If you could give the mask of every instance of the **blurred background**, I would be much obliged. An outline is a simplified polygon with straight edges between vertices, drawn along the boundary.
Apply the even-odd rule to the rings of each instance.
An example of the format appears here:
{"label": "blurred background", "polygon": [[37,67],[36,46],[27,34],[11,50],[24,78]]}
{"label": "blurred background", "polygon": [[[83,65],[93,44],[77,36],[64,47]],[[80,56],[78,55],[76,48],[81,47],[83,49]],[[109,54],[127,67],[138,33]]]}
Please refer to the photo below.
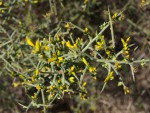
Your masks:
{"label": "blurred background", "polygon": [[[139,60],[143,58],[150,59],[150,0],[121,0],[116,1],[112,0],[40,0],[34,3],[35,0],[33,2],[17,0],[3,0],[0,6],[0,23],[3,28],[9,33],[10,33],[15,29],[19,31],[22,35],[15,35],[18,37],[23,38],[25,34],[29,34],[35,37],[43,37],[51,31],[58,25],[60,21],[65,22],[71,22],[76,25],[82,28],[89,28],[90,33],[94,36],[95,32],[100,30],[100,25],[108,21],[108,8],[110,9],[111,15],[123,11],[119,19],[114,25],[114,32],[116,44],[116,51],[119,51],[122,47],[120,43],[120,38],[124,38],[131,37],[131,44],[134,43],[133,53],[130,53],[132,57]],[[130,94],[124,95],[122,88],[118,87],[116,80],[109,82],[102,94],[100,93],[102,86],[103,82],[101,80],[97,80],[97,82],[90,78],[84,78],[88,81],[87,88],[88,93],[86,100],[81,100],[76,94],[70,97],[66,96],[63,100],[55,100],[53,107],[48,111],[54,113],[150,113],[150,66],[148,62],[144,67],[137,65],[135,67],[136,72],[135,75],[135,82],[133,82],[131,73],[129,68],[125,66],[122,72],[125,83],[130,89]],[[9,74],[5,72],[3,60],[2,62],[0,59],[0,113],[23,113],[26,111],[17,103],[21,103],[27,106],[30,101],[26,95],[26,92],[20,87],[12,87],[13,80]],[[108,28],[104,33],[107,40],[111,39],[111,34]],[[32,108],[26,113],[39,113],[42,111],[39,109]],[[0,36],[0,41],[2,45],[5,35],[1,29]],[[80,33],[77,32],[76,36],[80,36]],[[5,48],[2,48],[1,55]],[[135,50],[134,49],[135,47],[139,47]],[[101,71],[99,75],[101,78]]]}

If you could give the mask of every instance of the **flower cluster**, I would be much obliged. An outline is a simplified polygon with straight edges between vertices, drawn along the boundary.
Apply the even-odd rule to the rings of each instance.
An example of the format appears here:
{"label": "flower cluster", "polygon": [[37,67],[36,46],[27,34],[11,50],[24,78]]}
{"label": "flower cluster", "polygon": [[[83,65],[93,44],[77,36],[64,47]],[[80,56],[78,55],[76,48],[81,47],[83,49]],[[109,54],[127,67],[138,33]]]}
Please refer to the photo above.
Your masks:
{"label": "flower cluster", "polygon": [[[67,15],[63,15],[68,9],[62,0],[13,0],[13,3],[9,0],[2,0],[0,3],[0,17],[2,17],[2,24],[0,27],[1,28],[2,40],[0,47],[2,48],[0,57],[2,64],[5,67],[0,71],[5,73],[5,75],[9,75],[14,78],[12,85],[14,88],[20,86],[24,87],[26,93],[31,100],[30,106],[25,107],[27,109],[31,106],[41,107],[41,106],[45,109],[56,99],[63,99],[64,95],[79,95],[80,98],[84,100],[88,97],[88,93],[87,87],[91,81],[98,86],[98,85],[102,87],[102,91],[108,83],[117,78],[118,82],[118,86],[122,87],[124,91],[124,95],[130,93],[129,88],[125,84],[123,80],[122,71],[125,65],[129,65],[134,80],[134,72],[136,71],[134,67],[134,63],[138,63],[142,62],[141,66],[145,64],[145,60],[135,61],[131,59],[130,50],[131,45],[129,45],[130,37],[126,39],[121,38],[122,48],[116,49],[115,36],[113,30],[113,25],[116,21],[124,19],[123,18],[122,12],[115,12],[112,16],[109,10],[105,12],[109,15],[109,21],[104,23],[100,25],[98,30],[95,32],[91,25],[87,21],[84,23],[84,19],[87,14],[92,16],[94,13],[88,11],[92,8],[91,3],[96,5],[94,1],[86,0],[80,1],[78,2],[82,4],[82,8],[77,11],[81,14],[75,14],[75,12],[69,11],[69,15],[73,15],[75,17],[68,18]],[[70,22],[65,22],[66,16],[68,20],[76,22],[77,19],[80,19],[78,25],[84,25],[80,27]],[[104,31],[110,27],[111,35],[104,36]],[[58,12],[56,5],[63,7],[63,11]],[[143,6],[146,2],[145,0],[141,0]],[[41,10],[44,5],[46,6],[44,10]],[[16,10],[17,12],[19,8],[19,12],[16,16]],[[22,18],[22,14],[24,14],[25,18]],[[38,10],[40,12],[36,14]],[[96,82],[98,81],[104,81],[102,82]],[[83,12],[80,10],[83,9]],[[58,19],[62,18],[62,20]]]}
{"label": "flower cluster", "polygon": [[[70,39],[64,39],[64,37],[61,37],[61,33],[57,34],[54,38],[50,37],[49,40],[44,39],[42,40],[36,40],[35,43],[28,37],[26,37],[26,41],[29,46],[30,46],[32,50],[31,53],[38,57],[39,64],[37,68],[34,72],[31,72],[34,74],[29,75],[29,78],[24,79],[23,85],[29,86],[33,86],[36,89],[34,93],[31,94],[31,98],[34,99],[38,98],[39,93],[42,89],[47,95],[47,101],[53,100],[52,99],[56,96],[57,98],[61,98],[65,93],[71,94],[69,93],[79,93],[86,92],[85,88],[85,85],[78,87],[82,82],[82,80],[80,80],[81,76],[83,73],[83,69],[87,66],[88,66],[89,72],[93,73],[96,72],[96,68],[89,66],[89,65],[85,59],[83,61],[80,57],[82,44],[83,44],[83,40],[80,38],[76,38],[76,40],[75,41]],[[82,65],[85,64],[86,62],[86,65]]]}
{"label": "flower cluster", "polygon": [[[32,97],[31,98],[35,100],[40,98],[41,93],[44,92],[46,95],[45,99],[47,103],[48,102],[53,100],[53,98],[62,98],[64,94],[68,94],[70,95],[72,93],[76,94],[76,93],[80,94],[81,98],[86,97],[86,93],[85,84],[86,82],[83,83],[85,74],[89,72],[96,81],[97,75],[97,68],[95,65],[96,63],[101,62],[104,64],[103,67],[106,68],[109,73],[108,74],[104,80],[105,85],[106,84],[111,80],[115,79],[115,73],[117,74],[118,70],[122,67],[122,62],[125,62],[124,59],[129,60],[129,48],[128,43],[130,39],[130,37],[125,40],[121,39],[123,46],[122,52],[116,53],[114,53],[113,49],[115,49],[110,46],[107,46],[105,42],[104,35],[98,35],[96,41],[94,38],[89,40],[89,42],[84,43],[84,38],[79,38],[71,37],[74,35],[70,35],[67,38],[65,37],[69,35],[63,35],[63,34],[64,33],[60,32],[53,37],[49,36],[49,38],[38,39],[34,41],[33,41],[28,37],[26,37],[26,41],[32,50],[31,53],[32,54],[38,59],[36,68],[25,76],[24,77],[22,84],[29,87],[34,87],[35,91],[31,94],[28,94]],[[63,27],[68,31],[69,29],[73,29],[76,27],[71,24],[72,23],[68,23]],[[89,34],[88,27],[81,31],[83,32],[83,37],[85,36],[89,36],[88,32]],[[119,55],[123,55],[125,57],[124,58],[120,64],[117,59]],[[130,92],[128,91],[130,90],[125,90],[128,88],[123,83],[125,94]],[[90,50],[90,54],[88,53]]]}
{"label": "flower cluster", "polygon": [[[68,94],[70,95],[72,93],[77,94],[77,93],[81,96],[82,100],[86,95],[86,82],[82,82],[84,81],[84,77],[86,73],[90,73],[92,77],[96,80],[97,76],[97,68],[94,64],[101,62],[103,63],[103,67],[107,69],[108,73],[109,72],[104,80],[104,82],[106,85],[109,81],[114,79],[118,71],[122,66],[122,62],[126,62],[123,60],[125,59],[129,61],[129,50],[128,43],[130,39],[131,38],[127,38],[126,40],[121,39],[123,46],[122,52],[116,53],[114,53],[113,49],[115,49],[110,46],[107,46],[105,42],[104,35],[98,35],[96,41],[94,38],[90,39],[88,43],[83,41],[85,39],[77,37],[79,38],[71,37],[74,35],[65,35],[61,32],[59,32],[53,37],[49,36],[49,38],[38,39],[34,41],[33,41],[28,37],[26,37],[26,41],[29,46],[30,46],[29,49],[32,49],[31,54],[33,54],[38,59],[37,63],[37,67],[31,71],[30,71],[26,74],[29,76],[22,76],[23,80],[22,85],[25,85],[27,87],[32,87],[36,90],[31,94],[29,94],[32,99],[34,100],[39,99],[43,91],[45,95],[46,93],[45,101],[48,102],[53,100],[53,98],[62,98],[64,94]],[[69,29],[73,29],[77,26],[73,26],[73,24],[69,23],[68,23],[63,27],[68,31]],[[83,34],[83,38],[85,36],[89,36],[88,31],[89,33],[88,28],[86,28],[80,32],[84,33]],[[125,57],[124,58],[121,62],[117,60],[117,59],[119,55],[123,55]],[[128,91],[130,90],[125,90],[128,88],[123,83],[125,94],[130,92]]]}
{"label": "flower cluster", "polygon": [[130,48],[129,50],[128,44],[130,40],[130,38],[129,36],[126,40],[122,39],[121,39],[123,46],[123,55],[126,60],[129,60],[130,57],[129,52]]}

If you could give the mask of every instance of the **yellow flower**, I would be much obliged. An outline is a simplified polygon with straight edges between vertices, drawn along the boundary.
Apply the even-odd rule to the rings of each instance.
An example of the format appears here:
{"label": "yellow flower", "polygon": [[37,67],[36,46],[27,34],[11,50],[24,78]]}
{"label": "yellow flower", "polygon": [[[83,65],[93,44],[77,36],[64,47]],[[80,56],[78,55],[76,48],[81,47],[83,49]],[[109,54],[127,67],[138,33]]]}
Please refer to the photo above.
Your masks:
{"label": "yellow flower", "polygon": [[86,94],[80,93],[79,95],[81,100],[86,100]]}
{"label": "yellow flower", "polygon": [[66,28],[70,28],[71,27],[69,23],[66,23],[64,27]]}
{"label": "yellow flower", "polygon": [[74,69],[76,68],[73,66],[72,66],[69,71],[69,74],[75,75]]}
{"label": "yellow flower", "polygon": [[61,42],[63,46],[65,43],[64,41]]}
{"label": "yellow flower", "polygon": [[69,39],[66,43],[66,45],[67,47],[72,49],[77,48],[77,41],[75,44],[71,45]]}
{"label": "yellow flower", "polygon": [[49,50],[49,46],[47,45],[43,47],[45,48],[44,49],[47,51]]}
{"label": "yellow flower", "polygon": [[38,41],[37,39],[35,47],[38,52],[40,49],[39,39]]}
{"label": "yellow flower", "polygon": [[35,82],[35,78],[34,74],[31,78],[31,81],[34,82]]}
{"label": "yellow flower", "polygon": [[26,37],[26,40],[28,44],[29,45],[33,47],[34,47],[34,45],[30,38]]}
{"label": "yellow flower", "polygon": [[89,68],[89,72],[91,72],[92,73],[96,71],[96,68],[91,66]]}
{"label": "yellow flower", "polygon": [[107,75],[107,76],[104,81],[106,84],[109,80],[113,80],[114,78],[113,74],[115,73],[112,71]]}
{"label": "yellow flower", "polygon": [[18,87],[20,84],[20,82],[13,82],[13,87]]}
{"label": "yellow flower", "polygon": [[124,86],[124,93],[125,95],[131,92],[130,91],[128,88],[129,87]]}
{"label": "yellow flower", "polygon": [[21,74],[18,76],[22,79],[26,78]]}
{"label": "yellow flower", "polygon": [[55,94],[54,93],[50,93],[48,96],[48,100],[50,100],[54,98]]}
{"label": "yellow flower", "polygon": [[73,48],[76,48],[77,47],[77,43],[76,42],[73,46]]}
{"label": "yellow flower", "polygon": [[73,71],[74,71],[75,67],[73,65],[70,70]]}
{"label": "yellow flower", "polygon": [[95,45],[95,49],[98,50],[102,49],[104,44],[104,42],[95,42],[98,44]]}
{"label": "yellow flower", "polygon": [[130,41],[130,37],[129,36],[126,40],[126,42],[122,37],[121,40],[122,42],[124,47],[127,47],[128,42]]}
{"label": "yellow flower", "polygon": [[40,52],[40,45],[39,40],[37,40],[34,47],[36,48],[32,51],[35,53],[35,54]]}
{"label": "yellow flower", "polygon": [[67,41],[66,44],[66,46],[70,48],[71,46],[70,41]]}
{"label": "yellow flower", "polygon": [[49,58],[48,61],[50,63],[57,60],[55,59],[57,58]]}
{"label": "yellow flower", "polygon": [[67,47],[72,49],[77,47],[77,46],[76,42],[74,45],[71,45],[69,39],[66,43],[66,45]]}
{"label": "yellow flower", "polygon": [[122,67],[119,63],[115,63],[115,67],[116,69],[120,69]]}
{"label": "yellow flower", "polygon": [[129,53],[130,48],[128,46],[128,42],[130,41],[130,37],[129,36],[126,40],[125,42],[125,40],[121,38],[121,39],[123,46],[123,53],[125,57],[125,61],[127,58],[128,60],[130,56]]}
{"label": "yellow flower", "polygon": [[40,90],[41,88],[38,84],[36,87],[37,90]]}
{"label": "yellow flower", "polygon": [[85,82],[81,85],[84,87],[86,86],[87,82]]}
{"label": "yellow flower", "polygon": [[3,4],[1,0],[0,2],[0,6]]}
{"label": "yellow flower", "polygon": [[54,86],[49,86],[47,91],[45,92],[51,92],[54,88]]}
{"label": "yellow flower", "polygon": [[37,97],[37,93],[34,93],[34,95],[30,97],[33,99],[36,99]]}
{"label": "yellow flower", "polygon": [[110,50],[106,50],[106,54],[109,55],[110,55],[111,51],[110,53]]}
{"label": "yellow flower", "polygon": [[130,37],[129,36],[126,40],[126,44],[127,43],[130,41]]}
{"label": "yellow flower", "polygon": [[70,77],[69,80],[71,83],[74,83],[74,77]]}
{"label": "yellow flower", "polygon": [[112,17],[112,19],[117,19],[115,18],[119,15],[116,13],[115,13],[114,14]]}
{"label": "yellow flower", "polygon": [[35,75],[37,76],[39,74],[39,70],[37,69],[36,68]]}
{"label": "yellow flower", "polygon": [[73,48],[73,47],[70,43],[70,41],[68,41],[67,40],[66,45],[68,48]]}
{"label": "yellow flower", "polygon": [[54,86],[50,86],[49,89],[52,90],[54,89]]}
{"label": "yellow flower", "polygon": [[57,41],[61,40],[60,39],[59,35],[57,35],[56,38]]}
{"label": "yellow flower", "polygon": [[83,33],[88,33],[89,29],[88,31],[88,28],[85,28],[83,31]]}
{"label": "yellow flower", "polygon": [[61,79],[58,79],[57,82],[60,83],[61,83]]}
{"label": "yellow flower", "polygon": [[83,63],[87,66],[89,65],[85,58],[83,57],[82,59]]}
{"label": "yellow flower", "polygon": [[58,62],[62,62],[63,61],[63,57],[58,57]]}
{"label": "yellow flower", "polygon": [[63,90],[63,87],[61,86],[58,88],[61,90]]}

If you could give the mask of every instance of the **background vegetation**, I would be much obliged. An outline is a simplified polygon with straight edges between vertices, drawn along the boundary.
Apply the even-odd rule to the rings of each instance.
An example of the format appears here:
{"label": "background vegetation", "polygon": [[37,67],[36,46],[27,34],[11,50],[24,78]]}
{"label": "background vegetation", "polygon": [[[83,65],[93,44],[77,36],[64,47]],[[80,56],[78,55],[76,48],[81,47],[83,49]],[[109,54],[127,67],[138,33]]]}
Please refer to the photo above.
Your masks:
{"label": "background vegetation", "polygon": [[[23,49],[27,54],[30,57],[31,48],[26,45],[25,47],[26,40],[26,36],[28,36],[34,41],[45,38],[50,34],[54,36],[61,26],[63,31],[65,28],[66,22],[70,22],[84,30],[87,27],[90,35],[94,37],[96,33],[100,30],[100,26],[105,22],[109,22],[108,9],[109,8],[111,16],[115,14],[115,13],[120,14],[116,21],[113,25],[115,41],[116,46],[115,51],[119,51],[122,49],[121,38],[131,37],[130,44],[135,44],[131,49],[131,57],[140,60],[144,58],[149,60],[150,56],[149,50],[150,44],[150,33],[149,29],[150,25],[150,13],[149,15],[150,6],[149,5],[150,1],[130,0],[115,1],[111,0],[4,0],[0,2],[0,66],[1,64],[0,73],[0,104],[0,112],[5,113],[21,113],[26,111],[19,103],[27,106],[31,102],[30,93],[32,94],[32,89],[29,93],[23,88],[19,84],[17,76],[16,69],[19,69],[18,65],[22,67],[28,66],[28,62],[24,62],[27,60],[21,60],[27,57],[22,56],[21,50]],[[55,100],[52,107],[48,108],[48,112],[63,113],[110,113],[150,113],[150,77],[148,76],[150,72],[150,66],[148,62],[144,67],[144,68],[139,64],[135,66],[135,82],[133,81],[129,66],[123,66],[121,72],[126,85],[130,90],[130,94],[124,95],[123,87],[117,87],[119,77],[108,83],[101,95],[101,90],[103,86],[105,76],[100,76],[100,80],[98,77],[97,83],[93,78],[87,76],[84,81],[88,81],[87,85],[85,86],[87,90],[87,99],[81,99],[79,95],[72,95],[70,96],[66,95],[63,99]],[[104,33],[107,42],[111,41],[111,33],[109,27]],[[84,36],[83,33],[78,30],[72,30],[73,35],[76,37]],[[31,107],[28,111],[30,113],[35,112],[39,113],[43,109]],[[98,71],[98,75],[102,75],[106,74],[105,70],[100,70],[102,71]],[[15,65],[17,61],[19,64]],[[139,47],[136,49],[134,48]]]}

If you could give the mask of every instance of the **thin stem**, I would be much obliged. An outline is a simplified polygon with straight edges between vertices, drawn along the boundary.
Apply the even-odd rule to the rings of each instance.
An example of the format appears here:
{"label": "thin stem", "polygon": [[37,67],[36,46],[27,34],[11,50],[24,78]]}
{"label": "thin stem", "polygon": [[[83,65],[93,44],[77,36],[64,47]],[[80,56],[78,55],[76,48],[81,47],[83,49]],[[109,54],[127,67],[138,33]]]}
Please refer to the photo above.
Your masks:
{"label": "thin stem", "polygon": [[[43,105],[45,105],[45,99],[43,89],[41,91],[42,95]],[[43,106],[44,113],[46,113],[46,106]]]}
{"label": "thin stem", "polygon": [[112,41],[112,47],[115,48],[115,41],[114,37],[113,24],[111,17],[109,8],[108,7],[109,16],[109,20],[111,33]]}

